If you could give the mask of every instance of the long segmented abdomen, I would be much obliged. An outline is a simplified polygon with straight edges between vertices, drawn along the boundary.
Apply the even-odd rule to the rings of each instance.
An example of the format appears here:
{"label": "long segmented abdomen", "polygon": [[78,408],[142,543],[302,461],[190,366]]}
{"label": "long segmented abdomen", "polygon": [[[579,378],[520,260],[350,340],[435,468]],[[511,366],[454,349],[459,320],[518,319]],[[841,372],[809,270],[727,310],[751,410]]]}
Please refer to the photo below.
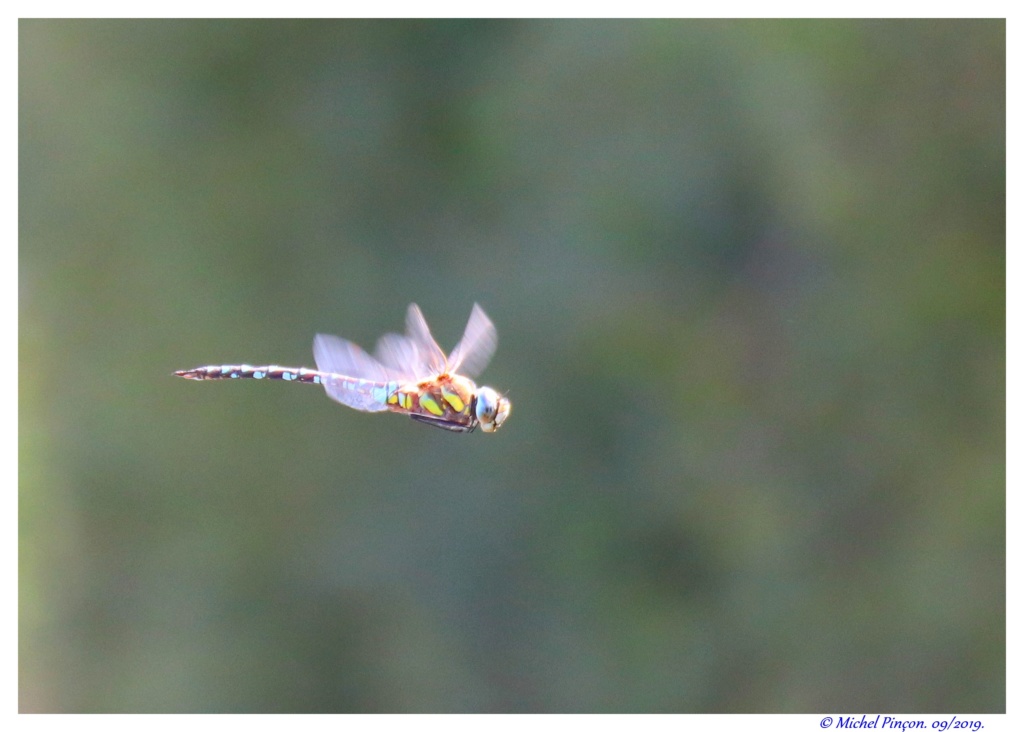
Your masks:
{"label": "long segmented abdomen", "polygon": [[388,410],[388,397],[399,387],[397,382],[378,382],[305,368],[282,367],[277,365],[258,366],[242,365],[213,365],[174,372],[179,377],[195,380],[268,379],[323,385],[330,398],[357,410],[373,412]]}
{"label": "long segmented abdomen", "polygon": [[242,364],[240,365],[213,365],[184,370],[174,371],[175,375],[183,378],[197,380],[221,380],[242,378],[263,379],[263,378],[314,384],[322,384],[325,374],[314,369],[285,367],[275,365],[255,366]]}

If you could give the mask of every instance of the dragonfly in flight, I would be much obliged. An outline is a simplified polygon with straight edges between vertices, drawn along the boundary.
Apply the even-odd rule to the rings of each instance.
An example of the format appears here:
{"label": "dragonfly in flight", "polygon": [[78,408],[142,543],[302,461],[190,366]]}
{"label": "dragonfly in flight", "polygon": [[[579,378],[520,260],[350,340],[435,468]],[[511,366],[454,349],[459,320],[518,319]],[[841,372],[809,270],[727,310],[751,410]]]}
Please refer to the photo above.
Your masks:
{"label": "dragonfly in flight", "polygon": [[329,398],[355,409],[368,412],[390,411],[408,415],[414,420],[454,432],[472,432],[478,426],[485,432],[494,432],[502,426],[511,411],[511,404],[507,397],[486,386],[478,387],[472,379],[484,370],[498,345],[495,326],[478,304],[474,305],[462,339],[447,358],[434,339],[419,307],[412,303],[407,310],[405,335],[390,333],[380,338],[373,356],[352,342],[335,336],[317,334],[312,345],[317,369],[284,367],[276,365],[214,365],[176,371],[175,375],[191,380],[270,379],[323,385]]}

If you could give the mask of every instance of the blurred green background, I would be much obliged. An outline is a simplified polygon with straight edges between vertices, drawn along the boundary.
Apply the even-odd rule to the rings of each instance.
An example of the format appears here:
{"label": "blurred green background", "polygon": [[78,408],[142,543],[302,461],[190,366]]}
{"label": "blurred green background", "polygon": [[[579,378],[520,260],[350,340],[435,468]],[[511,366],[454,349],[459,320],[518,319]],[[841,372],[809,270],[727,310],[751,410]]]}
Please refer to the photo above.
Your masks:
{"label": "blurred green background", "polygon": [[[33,712],[810,712],[816,709],[1005,712],[1005,23],[1001,21],[780,21],[21,21],[20,26],[19,470],[20,474],[20,710]],[[240,362],[312,366],[312,335],[333,332],[370,347],[382,332],[401,329],[407,303],[419,302],[444,349],[454,345],[476,300],[497,323],[501,344],[481,382],[509,393],[515,409],[500,434],[451,435],[393,415],[364,415],[330,402],[319,388],[281,383],[190,383],[170,376],[179,367]]]}

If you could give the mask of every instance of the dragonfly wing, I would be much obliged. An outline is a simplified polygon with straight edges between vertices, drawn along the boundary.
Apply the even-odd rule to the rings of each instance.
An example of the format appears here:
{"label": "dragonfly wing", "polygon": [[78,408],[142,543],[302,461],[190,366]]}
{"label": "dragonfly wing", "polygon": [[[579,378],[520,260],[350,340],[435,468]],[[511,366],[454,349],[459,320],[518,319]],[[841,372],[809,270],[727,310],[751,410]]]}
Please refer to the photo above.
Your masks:
{"label": "dragonfly wing", "polygon": [[357,345],[347,340],[332,335],[318,334],[314,340],[314,357],[319,371],[353,377],[353,378],[385,382],[391,380],[388,370],[378,361]]}
{"label": "dragonfly wing", "polygon": [[435,375],[431,367],[426,361],[416,343],[406,336],[393,333],[387,333],[379,339],[373,356],[396,378],[418,382],[429,378]]}
{"label": "dragonfly wing", "polygon": [[379,362],[354,343],[335,336],[319,334],[314,339],[314,356],[318,370],[322,373],[325,390],[330,398],[348,406],[363,411],[383,411],[387,408],[376,392],[392,379],[388,370]]}
{"label": "dragonfly wing", "polygon": [[447,360],[442,350],[431,335],[429,328],[421,311],[414,302],[408,307],[406,322],[408,340],[411,341],[417,352],[417,364],[427,374],[423,378],[445,373],[447,369]]}
{"label": "dragonfly wing", "polygon": [[478,303],[474,305],[462,339],[452,352],[448,362],[449,372],[475,377],[485,369],[497,348],[497,337],[496,328]]}

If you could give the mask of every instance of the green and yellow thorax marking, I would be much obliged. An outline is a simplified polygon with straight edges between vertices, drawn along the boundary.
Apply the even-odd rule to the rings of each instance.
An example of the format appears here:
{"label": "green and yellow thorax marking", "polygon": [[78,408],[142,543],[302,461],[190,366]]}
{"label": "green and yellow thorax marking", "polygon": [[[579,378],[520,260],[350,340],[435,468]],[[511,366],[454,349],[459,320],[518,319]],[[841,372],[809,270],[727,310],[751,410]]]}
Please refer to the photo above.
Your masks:
{"label": "green and yellow thorax marking", "polygon": [[444,375],[436,380],[400,386],[387,397],[387,404],[394,411],[403,411],[423,414],[454,421],[465,422],[472,419],[471,408],[475,386],[472,382],[464,377]]}

